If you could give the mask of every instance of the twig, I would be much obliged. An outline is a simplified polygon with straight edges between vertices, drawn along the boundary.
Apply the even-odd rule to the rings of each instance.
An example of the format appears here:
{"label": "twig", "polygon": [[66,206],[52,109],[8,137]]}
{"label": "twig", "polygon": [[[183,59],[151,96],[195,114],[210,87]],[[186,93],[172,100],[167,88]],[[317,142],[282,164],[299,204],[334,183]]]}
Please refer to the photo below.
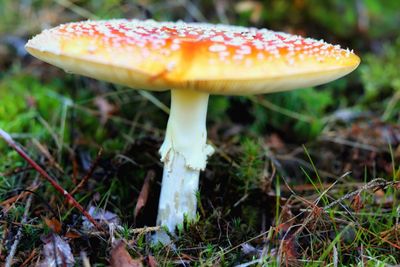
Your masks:
{"label": "twig", "polygon": [[101,147],[100,149],[96,157],[96,158],[92,164],[88,172],[85,176],[79,183],[70,193],[73,196],[87,181],[93,174],[99,160],[102,154],[103,150]]}
{"label": "twig", "polygon": [[[160,231],[163,228],[159,226],[152,226],[154,227],[150,227],[136,228],[130,229],[127,231],[131,234],[144,234],[150,232]],[[109,233],[103,232],[97,232],[91,231],[93,232],[88,231],[90,232],[83,232],[87,235],[94,236],[104,235]],[[120,232],[124,231],[122,227],[121,226],[117,226],[117,231],[121,231]]]}
{"label": "twig", "polygon": [[[17,247],[19,243],[22,236],[22,226],[26,224],[28,215],[32,201],[33,197],[32,193],[28,198],[25,207],[24,213],[21,221],[21,225],[18,230],[17,234],[16,234],[14,242],[10,250],[10,252],[6,260],[5,267],[10,267],[12,266],[14,257],[17,250]],[[34,181],[33,180],[32,187],[34,188],[38,182],[38,177],[37,175]],[[0,134],[2,134],[1,131],[2,131],[0,128]]]}
{"label": "twig", "polygon": [[155,226],[153,227],[149,227],[137,228],[131,229],[130,228],[129,233],[134,234],[141,234],[149,232],[159,231],[162,228],[159,226]]}
{"label": "twig", "polygon": [[53,178],[40,166],[16,143],[14,141],[10,135],[6,132],[0,128],[0,137],[11,147],[39,173],[43,177],[59,192],[67,199],[70,204],[71,204],[81,212],[99,231],[103,230],[102,228],[84,208],[64,189],[58,184],[54,178]]}
{"label": "twig", "polygon": [[374,146],[362,143],[349,140],[339,137],[334,136],[336,137],[326,135],[319,138],[320,141],[330,142],[351,147],[362,149],[368,151],[377,152],[381,151],[381,150]]}
{"label": "twig", "polygon": [[385,187],[392,184],[396,184],[392,182],[389,182],[381,178],[377,178],[369,182],[357,190],[349,193],[326,206],[322,208],[326,211],[327,210],[328,210],[337,204],[343,201],[343,200],[351,198],[356,195],[362,192],[363,191],[373,188],[380,187]]}
{"label": "twig", "polygon": [[21,267],[23,267],[28,266],[29,262],[33,259],[37,252],[36,248],[35,250],[34,248],[30,254],[20,266]]}

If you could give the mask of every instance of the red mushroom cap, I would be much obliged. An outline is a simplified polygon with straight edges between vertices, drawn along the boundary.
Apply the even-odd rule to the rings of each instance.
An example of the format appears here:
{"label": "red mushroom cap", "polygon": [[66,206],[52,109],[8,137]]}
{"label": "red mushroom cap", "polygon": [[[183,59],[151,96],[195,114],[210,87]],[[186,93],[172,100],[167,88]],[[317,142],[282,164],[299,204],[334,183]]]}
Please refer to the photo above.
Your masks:
{"label": "red mushroom cap", "polygon": [[332,45],[322,41],[290,34],[261,29],[199,23],[141,21],[120,19],[104,21],[89,21],[65,24],[43,32],[29,41],[26,47],[31,54],[45,61],[71,72],[132,87],[158,91],[170,88],[198,90],[214,94],[224,94],[237,95],[266,93],[322,84],[346,75],[359,65],[360,59],[351,51],[342,49],[337,45]]}

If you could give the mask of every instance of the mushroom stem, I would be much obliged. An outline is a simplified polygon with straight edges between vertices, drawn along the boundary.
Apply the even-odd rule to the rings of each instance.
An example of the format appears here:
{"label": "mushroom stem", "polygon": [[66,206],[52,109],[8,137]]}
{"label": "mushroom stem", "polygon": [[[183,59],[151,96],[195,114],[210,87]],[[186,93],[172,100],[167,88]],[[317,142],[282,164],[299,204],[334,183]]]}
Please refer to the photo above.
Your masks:
{"label": "mushroom stem", "polygon": [[160,149],[161,160],[164,164],[164,170],[158,211],[157,224],[166,227],[170,232],[174,232],[176,226],[183,223],[184,217],[190,220],[195,218],[197,205],[196,194],[198,190],[200,170],[204,170],[207,159],[214,151],[212,147],[206,144],[207,137],[206,126],[206,118],[209,94],[194,91],[177,89],[171,91],[171,108],[167,128],[165,140]]}

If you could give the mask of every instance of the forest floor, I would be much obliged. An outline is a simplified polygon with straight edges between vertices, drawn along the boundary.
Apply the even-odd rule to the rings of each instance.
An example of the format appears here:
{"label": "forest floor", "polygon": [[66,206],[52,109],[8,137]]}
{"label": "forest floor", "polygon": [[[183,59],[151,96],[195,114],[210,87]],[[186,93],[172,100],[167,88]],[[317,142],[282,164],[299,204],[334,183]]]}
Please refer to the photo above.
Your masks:
{"label": "forest floor", "polygon": [[[169,93],[146,93],[72,75],[30,57],[22,49],[28,37],[16,31],[0,38],[0,125],[37,164],[88,211],[100,227],[98,229],[39,173],[38,169],[0,138],[0,263],[12,263],[16,266],[115,266],[258,266],[388,266],[400,264],[400,210],[399,206],[400,172],[400,125],[368,109],[338,109],[325,111],[323,118],[318,120],[318,133],[311,138],[304,138],[298,129],[268,125],[262,131],[255,127],[260,112],[277,119],[287,117],[306,128],[314,127],[314,114],[297,112],[273,103],[269,97],[229,98],[211,97],[208,130],[209,140],[217,149],[200,178],[200,190],[198,196],[198,216],[194,222],[187,222],[178,229],[169,246],[151,243],[151,236],[159,229],[155,224],[162,172],[158,149],[161,145],[168,116]],[[356,92],[360,84],[347,82],[343,85],[337,85]],[[312,89],[305,89],[303,95],[308,95]],[[30,32],[21,26],[19,31]],[[55,19],[49,12],[47,18]]]}

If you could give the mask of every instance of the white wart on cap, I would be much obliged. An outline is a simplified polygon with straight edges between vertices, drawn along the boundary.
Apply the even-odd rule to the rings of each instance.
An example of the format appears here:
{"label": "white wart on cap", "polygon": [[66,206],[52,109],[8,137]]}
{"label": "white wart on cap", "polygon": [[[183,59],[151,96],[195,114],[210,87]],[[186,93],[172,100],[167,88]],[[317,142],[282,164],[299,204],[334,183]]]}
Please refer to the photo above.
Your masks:
{"label": "white wart on cap", "polygon": [[26,47],[31,54],[45,61],[71,72],[136,88],[143,88],[156,91],[166,90],[170,88],[201,91],[214,94],[242,95],[267,93],[323,84],[348,74],[358,66],[360,59],[351,51],[342,49],[337,45],[332,45],[322,41],[270,30],[201,23],[163,22],[118,19],[105,21],[89,21],[65,24],[43,32],[29,41]]}

